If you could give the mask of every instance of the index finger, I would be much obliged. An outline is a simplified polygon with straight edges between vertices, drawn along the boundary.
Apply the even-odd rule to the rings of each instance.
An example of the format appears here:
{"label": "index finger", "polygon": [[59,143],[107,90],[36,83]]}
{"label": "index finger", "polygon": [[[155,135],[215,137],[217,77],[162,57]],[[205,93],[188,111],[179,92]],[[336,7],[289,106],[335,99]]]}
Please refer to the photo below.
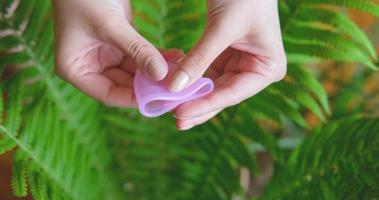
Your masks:
{"label": "index finger", "polygon": [[195,100],[181,105],[176,109],[175,113],[175,117],[181,119],[185,119],[197,117],[204,115],[211,112],[235,105],[248,98],[254,95],[266,87],[274,81],[270,78],[261,74],[250,72],[245,72],[237,75],[229,74],[223,75],[224,77],[220,78],[215,82],[216,86],[214,91],[209,95],[200,99]]}

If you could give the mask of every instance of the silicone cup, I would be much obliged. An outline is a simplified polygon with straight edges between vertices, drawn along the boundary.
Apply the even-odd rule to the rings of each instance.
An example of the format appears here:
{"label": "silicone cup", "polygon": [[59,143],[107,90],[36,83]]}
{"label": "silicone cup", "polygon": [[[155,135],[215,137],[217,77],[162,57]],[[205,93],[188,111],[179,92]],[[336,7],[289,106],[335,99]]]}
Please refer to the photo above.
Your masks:
{"label": "silicone cup", "polygon": [[[213,90],[214,86],[213,81],[208,78],[201,78],[191,85],[186,88],[180,92],[175,93],[171,93],[168,89],[165,83],[165,80],[159,81],[153,81],[146,77],[141,72],[137,71],[135,77],[134,84],[134,88],[137,102],[139,110],[141,114],[147,117],[156,117],[161,115],[172,110],[181,104],[207,95]],[[173,67],[170,63],[169,66],[171,70]]]}

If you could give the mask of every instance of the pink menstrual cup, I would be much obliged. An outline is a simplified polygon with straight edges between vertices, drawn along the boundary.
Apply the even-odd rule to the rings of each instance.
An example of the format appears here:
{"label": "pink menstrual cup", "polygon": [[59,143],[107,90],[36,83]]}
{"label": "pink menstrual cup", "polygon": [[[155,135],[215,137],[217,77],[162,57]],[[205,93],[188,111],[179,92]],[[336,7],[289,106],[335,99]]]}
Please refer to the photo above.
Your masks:
{"label": "pink menstrual cup", "polygon": [[[170,92],[167,87],[166,80],[158,81],[153,81],[148,78],[141,72],[137,71],[135,77],[134,84],[134,88],[137,102],[139,110],[141,114],[147,117],[156,117],[170,111],[175,108],[179,105],[188,101],[203,97],[208,94],[213,90],[214,86],[213,81],[208,78],[201,78],[191,85],[186,88],[180,92],[174,93]],[[169,63],[170,71],[172,71],[173,65]]]}

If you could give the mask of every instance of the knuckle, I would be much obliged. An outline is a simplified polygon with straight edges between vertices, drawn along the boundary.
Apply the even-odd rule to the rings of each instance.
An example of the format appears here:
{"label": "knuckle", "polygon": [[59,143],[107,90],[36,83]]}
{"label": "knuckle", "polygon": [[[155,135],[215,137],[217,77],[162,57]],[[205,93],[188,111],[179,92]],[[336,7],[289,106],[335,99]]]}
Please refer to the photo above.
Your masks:
{"label": "knuckle", "polygon": [[131,58],[138,60],[140,58],[144,55],[150,55],[151,49],[150,51],[150,46],[145,42],[141,40],[137,40],[133,42],[127,47],[127,52]]}
{"label": "knuckle", "polygon": [[198,75],[202,74],[205,71],[206,67],[205,58],[202,53],[193,52],[195,53],[190,53],[187,60],[186,61],[186,66],[188,67],[183,67],[183,69],[190,77],[190,79],[196,79]]}
{"label": "knuckle", "polygon": [[189,55],[189,61],[192,66],[199,67],[205,64],[205,57],[202,53],[196,52],[194,52]]}

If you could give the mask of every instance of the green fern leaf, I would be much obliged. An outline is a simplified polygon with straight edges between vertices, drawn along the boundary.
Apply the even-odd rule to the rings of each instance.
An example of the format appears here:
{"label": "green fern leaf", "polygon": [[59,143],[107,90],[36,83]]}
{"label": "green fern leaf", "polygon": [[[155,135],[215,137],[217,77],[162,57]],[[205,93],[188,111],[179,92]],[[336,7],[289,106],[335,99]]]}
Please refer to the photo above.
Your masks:
{"label": "green fern leaf", "polygon": [[[298,17],[297,21],[304,23],[317,23],[332,27],[337,31],[343,34],[348,35],[350,39],[356,42],[361,45],[369,51],[371,57],[377,59],[377,55],[375,50],[372,44],[363,31],[345,15],[331,10],[322,8],[314,7],[308,8],[303,8],[299,14],[298,12]],[[310,12],[313,15],[309,15]]]}
{"label": "green fern leaf", "polygon": [[[8,13],[6,17],[0,17],[0,27],[4,30],[10,30],[11,35],[5,36],[14,38],[1,45],[0,64],[2,68],[11,65],[16,65],[20,64],[24,66],[23,71],[28,74],[27,80],[32,80],[28,86],[27,96],[23,97],[33,104],[27,105],[28,113],[39,112],[33,103],[39,102],[38,98],[42,97],[46,100],[52,101],[54,106],[53,110],[60,109],[52,114],[51,113],[50,119],[64,118],[64,121],[60,123],[53,123],[55,127],[51,127],[51,120],[41,121],[40,117],[26,118],[38,126],[30,126],[31,130],[24,130],[21,138],[11,138],[18,145],[24,145],[26,151],[31,152],[28,156],[34,156],[37,166],[45,161],[50,164],[46,166],[38,166],[46,170],[38,173],[48,173],[48,181],[52,180],[59,181],[57,185],[67,193],[78,194],[73,191],[66,191],[78,188],[69,188],[64,181],[55,179],[63,177],[55,174],[54,167],[58,159],[57,151],[60,151],[60,143],[55,141],[51,136],[61,128],[63,122],[66,130],[61,133],[72,131],[74,140],[80,144],[83,151],[89,159],[87,163],[89,163],[87,171],[97,170],[96,177],[102,176],[101,180],[104,193],[107,190],[109,198],[118,198],[119,193],[119,189],[113,175],[106,175],[105,171],[110,167],[110,154],[107,148],[107,140],[105,132],[100,131],[100,117],[97,113],[99,110],[99,104],[81,94],[73,87],[55,77],[52,70],[54,56],[53,43],[53,25],[51,17],[51,3],[47,1],[37,0],[25,1],[15,2],[14,7],[14,12]],[[48,140],[54,140],[56,150],[49,151],[45,151],[50,141]],[[45,134],[42,141],[36,135],[34,131],[39,131]],[[68,154],[67,159],[71,158],[72,154]],[[96,180],[89,184],[96,185]],[[11,129],[7,133],[14,133]],[[6,39],[1,37],[2,41]],[[71,143],[68,139],[67,143]],[[99,126],[92,126],[96,124]]]}
{"label": "green fern leaf", "polygon": [[23,197],[27,195],[27,182],[26,178],[27,168],[27,159],[22,155],[25,155],[20,152],[17,152],[15,156],[13,158],[13,167],[12,182],[12,186],[14,194],[19,197]]}
{"label": "green fern leaf", "polygon": [[29,168],[31,169],[28,174],[29,182],[29,187],[34,200],[47,200],[49,199],[48,194],[47,181],[43,174],[38,173],[38,170],[32,169],[32,167]]}
{"label": "green fern leaf", "polygon": [[23,76],[18,76],[18,77],[12,80],[7,90],[8,94],[7,93],[8,98],[6,107],[5,116],[5,127],[11,132],[17,134],[19,128],[21,123],[21,113],[24,106],[23,104],[24,90],[25,87],[23,81]]}
{"label": "green fern leaf", "polygon": [[[315,58],[328,59],[347,62],[360,62],[373,69],[377,69],[377,57],[372,46],[365,35],[358,29],[356,25],[341,14],[332,14],[339,12],[334,10],[325,8],[326,4],[345,6],[352,8],[357,8],[369,12],[373,11],[379,7],[379,5],[374,1],[365,0],[361,1],[343,1],[313,0],[309,1],[290,1],[282,4],[282,6],[294,14],[285,16],[281,21],[283,33],[289,63],[310,62],[315,61]],[[315,15],[308,15],[311,11]],[[306,27],[311,29],[309,30],[303,29]],[[348,35],[349,39],[344,39]],[[350,43],[350,40],[355,41]],[[328,28],[324,27],[326,24]]]}
{"label": "green fern leaf", "polygon": [[[153,0],[149,1],[132,1],[135,15],[135,23],[140,33],[149,40],[161,48],[179,48],[187,50],[191,47],[199,36],[204,25],[205,3],[197,1],[187,1],[179,2],[172,0],[167,0],[163,1],[157,0]],[[184,21],[187,23],[182,23]]]}
{"label": "green fern leaf", "polygon": [[[356,60],[358,61],[365,62],[375,62],[376,57],[370,57],[369,53],[365,53],[365,49],[360,48],[360,46],[352,41],[351,42],[349,38],[345,38],[334,31],[322,29],[319,27],[306,24],[299,24],[294,25],[292,30],[288,32],[287,36],[284,39],[284,41],[292,42],[300,44],[319,44],[328,48],[332,48],[337,50],[341,52],[345,52],[348,50],[355,50],[355,52],[360,52],[360,60]],[[297,38],[295,37],[299,35],[303,35],[303,37]],[[370,65],[375,65],[374,63]]]}
{"label": "green fern leaf", "polygon": [[[298,87],[292,85],[292,86],[285,82],[281,82],[283,83],[277,84],[277,87],[281,89],[282,91],[286,91],[285,95],[289,97],[290,98],[296,99],[299,104],[310,110],[319,117],[322,121],[326,121],[326,117],[318,102],[307,92],[298,86]],[[292,88],[291,90],[285,89],[287,88]]]}
{"label": "green fern leaf", "polygon": [[319,199],[321,194],[326,198],[344,199],[346,197],[356,199],[373,199],[378,198],[379,194],[376,189],[379,187],[378,178],[379,178],[378,151],[379,138],[377,133],[379,132],[379,118],[367,118],[359,119],[351,118],[328,124],[319,131],[306,138],[302,145],[297,148],[293,153],[285,168],[277,172],[262,199]]}
{"label": "green fern leaf", "polygon": [[[7,87],[5,91],[8,93],[4,96],[7,96],[6,103],[5,105],[6,109],[4,113],[0,112],[5,122],[1,118],[1,124],[4,124],[5,128],[17,135],[19,128],[21,124],[21,113],[24,106],[23,104],[24,90],[24,85],[22,81],[23,76],[18,76],[9,82]],[[4,153],[12,149],[16,146],[16,143],[11,139],[5,135],[5,137],[0,140],[0,154]],[[0,104],[3,105],[3,98],[1,98]],[[0,110],[4,110],[2,105]],[[3,91],[1,94],[3,95]]]}
{"label": "green fern leaf", "polygon": [[[236,122],[236,126],[233,130],[252,140],[253,141],[258,143],[264,146],[264,148],[272,154],[275,160],[280,160],[282,155],[280,155],[280,151],[279,147],[278,142],[274,136],[268,132],[258,125],[257,119],[254,119],[254,116],[251,116],[248,110],[245,110],[241,109],[239,113],[240,117],[240,121]],[[248,124],[248,126],[245,125]]]}
{"label": "green fern leaf", "polygon": [[[285,163],[284,155],[272,130],[261,125],[261,121],[269,121],[279,125],[278,132],[284,131],[289,123],[305,128],[309,127],[302,114],[305,107],[324,120],[330,110],[326,93],[319,82],[304,68],[296,65],[318,59],[328,59],[340,61],[359,62],[376,69],[377,57],[370,42],[358,27],[345,16],[332,9],[326,9],[324,5],[339,5],[374,12],[376,8],[367,8],[376,1],[359,0],[342,2],[321,0],[302,1],[298,0],[280,1],[281,19],[282,28],[290,63],[288,73],[289,80],[274,85],[245,103],[225,111],[205,125],[196,128],[188,134],[177,134],[170,116],[165,116],[157,120],[141,118],[137,111],[102,108],[99,104],[79,93],[75,88],[56,78],[52,72],[53,60],[53,36],[50,3],[42,0],[16,1],[2,0],[0,4],[0,29],[18,32],[0,38],[0,67],[3,68],[20,64],[25,67],[20,68],[26,76],[18,80],[17,83],[28,82],[28,88],[20,98],[23,107],[20,121],[13,115],[14,123],[6,124],[8,119],[1,123],[0,130],[5,134],[1,141],[0,148],[7,149],[7,144],[18,145],[17,154],[23,154],[28,162],[29,186],[33,197],[37,199],[115,199],[195,199],[230,199],[241,190],[239,179],[239,170],[241,166],[247,167],[249,171],[255,173],[259,171],[253,155],[256,150],[249,145],[259,143],[267,151],[273,154],[275,162],[280,164]],[[196,0],[181,2],[170,0],[163,1],[152,0],[148,1],[134,1],[135,23],[139,31],[152,42],[162,48],[178,47],[188,51],[201,33],[204,23],[205,3]],[[309,163],[319,166],[325,154],[312,151],[321,145],[317,142],[313,143],[305,142],[309,146],[296,154],[304,153],[315,159]],[[321,180],[317,192],[328,198],[339,197],[331,188],[332,182]],[[118,196],[117,178],[124,182],[125,196]],[[374,178],[362,173],[362,179],[370,185],[375,186]],[[23,186],[15,174],[17,193],[23,194]],[[3,96],[7,97],[8,82],[2,84]],[[13,2],[19,2],[14,13],[8,12]],[[15,106],[9,107],[12,102],[5,99],[5,112]],[[300,171],[307,169],[307,163],[303,162]],[[328,140],[320,139],[321,142],[333,146]],[[348,173],[350,169],[340,168],[340,172]],[[117,163],[115,168],[112,162],[113,157]],[[17,94],[9,96],[17,99]],[[110,141],[111,152],[107,148]],[[8,127],[17,127],[16,131]]]}
{"label": "green fern leaf", "polygon": [[330,114],[331,112],[329,105],[327,93],[319,81],[307,70],[303,67],[298,66],[294,65],[291,65],[288,69],[289,73],[293,76],[296,81],[300,82],[303,87],[304,90],[310,90],[313,94],[317,96],[320,103],[327,114]]}
{"label": "green fern leaf", "polygon": [[339,6],[356,9],[364,12],[372,14],[376,16],[379,16],[379,5],[377,1],[375,0],[309,0],[308,2],[311,4],[317,4],[315,5],[322,4],[327,4]]}
{"label": "green fern leaf", "polygon": [[7,137],[4,137],[0,139],[0,155],[5,153],[13,149],[16,145],[13,140]]}
{"label": "green fern leaf", "polygon": [[[336,49],[323,45],[325,44],[319,44],[323,42],[321,41],[317,42],[317,41],[312,44],[309,43],[305,44],[298,44],[294,41],[287,41],[286,45],[286,49],[288,52],[288,60],[291,64],[294,61],[289,58],[301,55],[307,56],[314,61],[313,57],[314,58],[324,59],[345,62],[354,62],[358,61],[371,68],[375,70],[377,69],[377,65],[372,62],[360,51],[356,49]],[[301,57],[304,59],[305,57]]]}

